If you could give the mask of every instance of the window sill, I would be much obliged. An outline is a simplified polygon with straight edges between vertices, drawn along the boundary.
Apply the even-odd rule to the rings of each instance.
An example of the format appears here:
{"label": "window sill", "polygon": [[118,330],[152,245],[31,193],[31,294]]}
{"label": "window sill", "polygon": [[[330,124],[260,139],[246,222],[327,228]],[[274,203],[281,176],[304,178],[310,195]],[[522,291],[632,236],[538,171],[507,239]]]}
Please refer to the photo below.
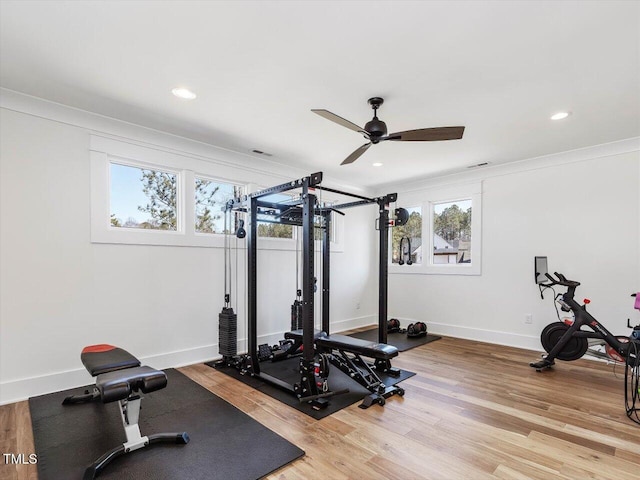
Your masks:
{"label": "window sill", "polygon": [[[197,233],[187,234],[183,232],[175,231],[135,229],[129,229],[107,226],[103,228],[93,225],[90,242],[101,244],[120,244],[158,246],[176,246],[191,247],[224,248],[225,236],[221,234],[209,234]],[[267,250],[296,251],[296,244],[293,239],[259,237],[258,242],[258,250]],[[246,239],[237,239],[232,234],[229,238],[231,248],[246,249]],[[342,253],[344,248],[341,244],[331,243],[331,253]],[[317,252],[321,250],[321,242],[317,241],[314,247]]]}
{"label": "window sill", "polygon": [[400,266],[395,264],[389,265],[388,273],[391,275],[401,274],[418,275],[454,275],[477,276],[481,275],[481,270],[479,262],[472,265],[457,264],[445,265],[426,265],[422,264],[416,265],[404,265]]}

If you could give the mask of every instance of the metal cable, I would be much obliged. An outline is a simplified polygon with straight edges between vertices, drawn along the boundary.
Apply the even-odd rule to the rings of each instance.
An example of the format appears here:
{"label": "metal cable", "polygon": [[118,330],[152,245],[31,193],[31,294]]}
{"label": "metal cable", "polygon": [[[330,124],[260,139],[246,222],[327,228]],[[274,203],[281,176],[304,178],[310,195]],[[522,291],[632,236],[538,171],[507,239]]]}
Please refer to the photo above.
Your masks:
{"label": "metal cable", "polygon": [[230,294],[227,288],[228,279],[227,262],[228,237],[228,230],[227,226],[229,214],[229,210],[225,210],[223,226],[224,232],[224,245],[223,249],[224,273],[224,288],[225,294],[224,299],[225,307],[228,307],[228,299]]}

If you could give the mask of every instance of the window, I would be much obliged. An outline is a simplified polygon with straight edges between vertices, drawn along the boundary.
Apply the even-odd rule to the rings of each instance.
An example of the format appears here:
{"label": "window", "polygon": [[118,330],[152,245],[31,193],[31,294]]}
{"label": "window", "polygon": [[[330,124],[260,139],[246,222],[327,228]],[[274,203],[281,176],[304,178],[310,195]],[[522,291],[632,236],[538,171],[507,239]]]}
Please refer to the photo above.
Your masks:
{"label": "window", "polygon": [[281,224],[266,222],[258,222],[258,237],[274,238],[278,238],[293,239],[293,227],[290,225]]}
{"label": "window", "polygon": [[237,182],[223,180],[224,176],[237,174],[237,167],[211,161],[204,157],[155,146],[140,145],[134,141],[125,141],[99,135],[91,135],[90,146],[91,170],[91,242],[98,243],[213,247],[222,247],[224,224],[223,206],[231,196],[239,196],[241,187]]}
{"label": "window", "polygon": [[[302,235],[302,228],[295,228],[291,225],[267,222],[262,220],[270,219],[269,215],[262,215],[258,214],[258,236],[268,238],[277,238],[292,239],[297,238]],[[273,194],[262,197],[261,200],[268,202],[279,203],[284,203],[299,198],[301,192],[297,190],[290,192]],[[313,239],[321,242],[323,234],[323,219],[319,214],[314,217]],[[331,243],[337,243],[337,239],[335,222],[338,215],[332,215],[329,230],[329,238]],[[324,205],[329,206],[332,204],[326,201]]]}
{"label": "window", "polygon": [[178,226],[177,203],[177,184],[178,174],[166,171],[147,169],[135,166],[110,162],[110,223],[112,227],[176,231]]}
{"label": "window", "polygon": [[[271,218],[269,215],[264,215],[258,214],[257,218],[258,220],[257,229],[258,233],[258,237],[271,238],[277,238],[292,239],[294,230],[292,225],[281,224],[262,221]],[[293,197],[293,195],[285,193],[277,193],[262,197],[259,199],[266,202],[279,203],[290,201]]]}
{"label": "window", "polygon": [[421,207],[405,207],[409,213],[409,218],[406,224],[402,226],[392,228],[392,252],[391,259],[393,264],[397,264],[402,260],[405,264],[410,256],[412,264],[421,264],[423,248],[422,245],[422,211]]}
{"label": "window", "polygon": [[[222,209],[229,198],[242,196],[248,191],[256,191],[256,184],[241,184],[233,179],[240,171],[252,178],[257,172],[243,168],[232,162],[187,152],[174,148],[142,143],[135,140],[124,140],[104,134],[91,134],[90,138],[91,210],[91,241],[95,243],[175,246],[224,247],[225,216]],[[259,249],[295,250],[295,228],[289,225],[264,222],[258,224],[259,235],[265,238],[257,244]],[[342,227],[342,216],[332,227],[332,251],[341,251]],[[286,201],[301,192],[292,190],[260,199]],[[247,213],[234,212],[231,229],[235,230],[241,220],[245,222],[245,229],[249,228]]]}
{"label": "window", "polygon": [[466,199],[457,201],[433,204],[433,223],[432,227],[433,235],[432,264],[472,264],[471,249],[472,209],[472,199]]}
{"label": "window", "polygon": [[228,200],[237,197],[241,194],[241,187],[228,183],[219,182],[214,180],[196,176],[194,188],[195,192],[195,231],[199,233],[225,233],[224,216],[223,208]]}
{"label": "window", "polygon": [[[409,221],[404,226],[391,228],[389,273],[481,275],[481,211],[482,187],[480,183],[453,186],[435,187],[427,191],[416,191],[398,195],[398,206],[404,206],[409,212]],[[412,264],[407,263],[409,253],[409,243]],[[403,205],[414,205],[409,208]]]}
{"label": "window", "polygon": [[[314,240],[318,241],[322,241],[324,233],[323,227],[324,223],[323,217],[317,214],[314,218]],[[331,218],[329,222],[329,242],[335,242],[335,228],[334,223],[336,215],[332,214]]]}

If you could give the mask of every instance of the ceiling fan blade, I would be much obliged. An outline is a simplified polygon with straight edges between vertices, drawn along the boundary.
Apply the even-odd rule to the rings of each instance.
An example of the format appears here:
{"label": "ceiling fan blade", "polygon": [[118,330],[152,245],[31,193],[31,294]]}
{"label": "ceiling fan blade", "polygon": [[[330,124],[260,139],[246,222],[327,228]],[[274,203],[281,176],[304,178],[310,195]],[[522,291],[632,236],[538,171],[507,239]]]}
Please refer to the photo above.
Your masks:
{"label": "ceiling fan blade", "polygon": [[362,134],[369,138],[369,134],[361,127],[327,110],[323,109],[312,109],[311,111],[323,117],[340,125]]}
{"label": "ceiling fan blade", "polygon": [[408,141],[436,141],[461,139],[463,135],[465,128],[464,126],[457,126],[453,127],[441,127],[421,129],[398,132],[390,134],[386,137],[380,140]]}
{"label": "ceiling fan blade", "polygon": [[373,144],[371,143],[367,143],[357,149],[342,162],[341,165],[351,164],[352,163],[356,160]]}

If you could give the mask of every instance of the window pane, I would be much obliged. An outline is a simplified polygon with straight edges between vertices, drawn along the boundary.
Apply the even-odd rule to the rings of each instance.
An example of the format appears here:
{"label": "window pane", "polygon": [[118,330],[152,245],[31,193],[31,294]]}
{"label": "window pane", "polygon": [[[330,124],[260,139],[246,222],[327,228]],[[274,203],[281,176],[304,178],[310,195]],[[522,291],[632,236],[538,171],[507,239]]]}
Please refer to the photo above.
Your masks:
{"label": "window pane", "polygon": [[[402,226],[392,228],[392,263],[399,264],[401,258],[406,265],[410,255],[412,264],[422,264],[422,216],[420,207],[412,207],[406,208],[409,213],[409,218],[407,223]],[[402,252],[401,249],[401,239],[406,238],[402,243]]]}
{"label": "window pane", "polygon": [[110,222],[113,227],[163,230],[177,230],[177,175],[173,173],[111,163],[110,168]]}
{"label": "window pane", "polygon": [[[274,216],[257,214],[257,218],[258,220],[257,229],[259,237],[276,238],[285,238],[289,239],[293,238],[293,226],[284,224],[266,222],[262,222],[259,220],[272,218]],[[276,203],[283,203],[292,200],[292,196],[285,193],[277,193],[275,194],[267,195],[261,198],[262,201]]]}
{"label": "window pane", "polygon": [[433,228],[434,241],[433,264],[451,264],[462,263],[471,264],[471,222],[472,204],[471,199],[435,204],[433,214],[434,223]]}
{"label": "window pane", "polygon": [[[195,182],[195,231],[201,233],[224,233],[224,213],[222,209],[228,200],[240,195],[240,187],[232,184],[223,183],[196,177]],[[231,227],[233,230],[234,226],[232,223]]]}
{"label": "window pane", "polygon": [[259,237],[278,238],[285,238],[289,239],[293,238],[293,227],[290,225],[261,222],[258,222],[257,228]]}
{"label": "window pane", "polygon": [[[324,220],[322,216],[316,215],[314,218],[314,240],[320,241],[323,239],[324,231],[323,224],[324,226]],[[335,242],[335,235],[334,222],[335,218],[332,213],[329,223],[329,242]]]}

